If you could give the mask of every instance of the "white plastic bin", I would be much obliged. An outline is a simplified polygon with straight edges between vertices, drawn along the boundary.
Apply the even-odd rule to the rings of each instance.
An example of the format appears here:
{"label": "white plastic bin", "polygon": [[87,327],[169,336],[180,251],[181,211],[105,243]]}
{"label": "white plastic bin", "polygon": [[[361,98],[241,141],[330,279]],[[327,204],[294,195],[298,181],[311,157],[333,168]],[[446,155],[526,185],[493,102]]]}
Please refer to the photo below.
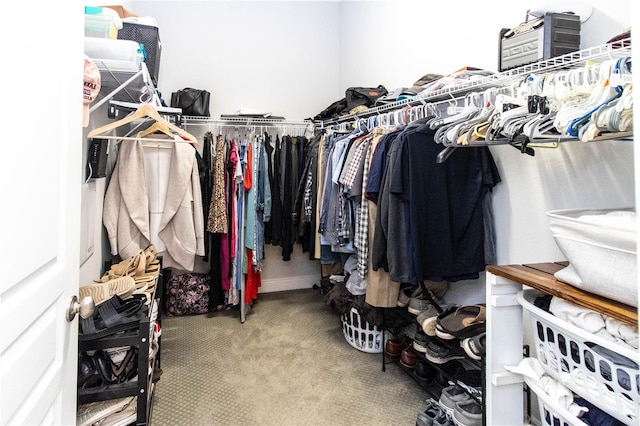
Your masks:
{"label": "white plastic bin", "polygon": [[85,37],[93,37],[115,39],[117,38],[118,32],[122,27],[122,22],[117,12],[109,8],[85,6]]}
{"label": "white plastic bin", "polygon": [[[604,339],[564,321],[534,305],[534,301],[541,293],[535,290],[525,290],[518,293],[517,300],[530,314],[537,358],[550,376],[559,381],[574,392],[627,425],[637,425],[639,420],[640,386],[640,373],[638,369],[640,358],[638,352]],[[612,360],[611,355],[606,355],[606,351],[614,352],[619,359]]]}
{"label": "white plastic bin", "polygon": [[525,382],[529,388],[535,395],[537,398],[540,415],[540,424],[544,426],[555,426],[560,425],[565,426],[587,426],[587,424],[582,421],[563,407],[557,401],[552,398],[537,384],[533,380],[526,376],[523,376]]}
{"label": "white plastic bin", "polygon": [[349,312],[341,315],[343,334],[348,343],[355,348],[361,351],[369,353],[381,353],[383,349],[382,346],[382,332],[375,326],[362,319],[356,308],[352,308]]}
{"label": "white plastic bin", "polygon": [[93,37],[85,37],[84,51],[86,55],[93,59],[113,60],[116,61],[133,62],[139,65],[143,60],[143,54],[141,49],[139,43],[129,40],[110,39]]}
{"label": "white plastic bin", "polygon": [[584,290],[632,306],[637,306],[638,291],[637,282],[636,213],[631,209],[622,208],[609,210],[579,209],[556,210],[547,212],[551,232],[559,248],[571,264],[554,275],[557,279]]}

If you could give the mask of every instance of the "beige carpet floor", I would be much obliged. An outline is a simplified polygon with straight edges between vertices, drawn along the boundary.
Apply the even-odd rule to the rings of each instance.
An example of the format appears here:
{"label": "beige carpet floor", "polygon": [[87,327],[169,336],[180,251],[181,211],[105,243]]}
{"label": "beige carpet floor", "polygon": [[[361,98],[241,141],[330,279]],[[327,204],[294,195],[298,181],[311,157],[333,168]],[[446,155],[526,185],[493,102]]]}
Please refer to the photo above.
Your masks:
{"label": "beige carpet floor", "polygon": [[326,304],[318,290],[311,289],[261,294],[242,324],[238,310],[194,316],[164,317],[162,321],[161,354],[162,377],[156,384],[151,422],[152,426],[196,425],[337,425],[415,425],[417,412],[429,396],[415,381],[394,363],[386,364],[386,371],[382,372],[382,355],[366,353],[352,347],[343,337],[339,315]]}

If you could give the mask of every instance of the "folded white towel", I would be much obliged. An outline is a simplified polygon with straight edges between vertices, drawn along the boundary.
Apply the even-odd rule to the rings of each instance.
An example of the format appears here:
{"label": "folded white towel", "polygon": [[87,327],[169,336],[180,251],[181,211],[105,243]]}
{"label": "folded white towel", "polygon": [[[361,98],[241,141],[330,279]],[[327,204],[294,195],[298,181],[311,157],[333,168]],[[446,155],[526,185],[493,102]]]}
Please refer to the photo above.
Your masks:
{"label": "folded white towel", "polygon": [[555,316],[571,323],[581,328],[586,331],[594,333],[605,327],[605,321],[603,315],[589,309],[581,307],[573,303],[558,297],[554,296],[550,302],[549,311]]}
{"label": "folded white towel", "polygon": [[563,384],[547,374],[544,368],[536,358],[525,358],[516,366],[504,366],[509,371],[526,376],[538,383],[542,389],[562,406],[574,415],[578,417],[589,410],[586,408],[574,403],[574,395],[572,391]]}
{"label": "folded white towel", "polygon": [[638,350],[638,342],[639,338],[638,331],[638,327],[634,327],[624,323],[614,318],[609,317],[605,317],[605,327],[608,332],[615,337],[619,338],[631,347]]}
{"label": "folded white towel", "polygon": [[634,348],[622,339],[611,334],[607,329],[603,328],[594,334],[621,347],[635,351],[638,348]]}
{"label": "folded white towel", "polygon": [[579,389],[582,395],[585,399],[590,400],[600,407],[616,407],[620,408],[625,416],[633,419],[637,418],[637,408],[634,402],[623,395],[612,391],[603,383],[599,382],[592,374],[587,374],[582,368],[575,368],[569,373],[564,372],[560,374],[561,382],[574,389]]}

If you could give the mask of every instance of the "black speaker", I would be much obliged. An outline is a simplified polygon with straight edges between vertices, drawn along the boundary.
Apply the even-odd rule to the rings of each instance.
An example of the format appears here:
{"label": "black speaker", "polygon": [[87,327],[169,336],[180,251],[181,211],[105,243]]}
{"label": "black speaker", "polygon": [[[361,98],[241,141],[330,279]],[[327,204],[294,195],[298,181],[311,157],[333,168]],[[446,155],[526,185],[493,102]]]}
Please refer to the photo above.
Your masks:
{"label": "black speaker", "polygon": [[107,154],[108,140],[104,139],[93,139],[89,141],[89,149],[87,161],[87,180],[106,176]]}

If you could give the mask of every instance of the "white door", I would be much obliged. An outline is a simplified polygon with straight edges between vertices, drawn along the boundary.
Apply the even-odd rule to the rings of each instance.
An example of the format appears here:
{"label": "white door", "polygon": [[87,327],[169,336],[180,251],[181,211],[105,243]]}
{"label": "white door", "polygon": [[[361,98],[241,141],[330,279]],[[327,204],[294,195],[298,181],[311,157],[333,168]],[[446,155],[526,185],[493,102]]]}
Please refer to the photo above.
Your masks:
{"label": "white door", "polygon": [[78,318],[69,323],[65,318],[69,298],[78,292],[79,258],[82,121],[81,89],[83,70],[83,3],[76,1],[54,2],[38,0],[22,2],[9,2],[4,6],[0,37],[0,117],[2,124],[0,144],[0,424],[50,424],[59,425],[76,424],[77,341]]}

